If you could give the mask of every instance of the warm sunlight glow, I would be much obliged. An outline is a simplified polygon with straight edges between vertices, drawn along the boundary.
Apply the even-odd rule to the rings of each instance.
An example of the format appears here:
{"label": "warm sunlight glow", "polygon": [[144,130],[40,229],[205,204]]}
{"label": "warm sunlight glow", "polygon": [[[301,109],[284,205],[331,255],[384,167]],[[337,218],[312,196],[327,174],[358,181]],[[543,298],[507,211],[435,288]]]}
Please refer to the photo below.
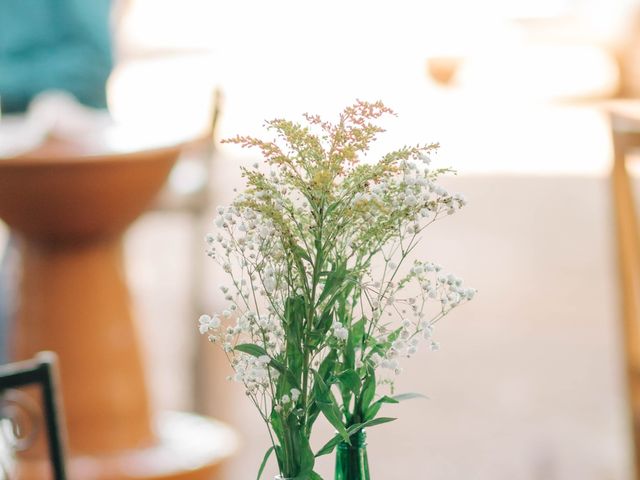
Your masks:
{"label": "warm sunlight glow", "polygon": [[[441,142],[447,160],[467,172],[602,173],[609,167],[608,125],[595,108],[562,106],[562,102],[608,98],[618,88],[619,72],[613,55],[603,47],[589,42],[584,27],[598,23],[595,7],[573,10],[570,2],[493,1],[481,6],[472,1],[386,4],[381,2],[327,2],[304,5],[291,1],[264,2],[254,1],[234,2],[135,0],[120,26],[123,48],[133,52],[165,51],[164,58],[123,63],[117,70],[110,85],[110,101],[117,120],[147,122],[149,126],[179,121],[177,128],[192,128],[208,119],[210,93],[217,85],[223,89],[227,105],[220,132],[223,136],[240,131],[255,133],[265,117],[297,115],[307,110],[330,116],[354,98],[382,99],[406,118],[406,124],[390,123],[388,141],[428,137]],[[596,32],[611,31],[616,21],[604,15]],[[563,23],[576,35],[556,33]],[[585,10],[585,19],[572,14]]]}
{"label": "warm sunlight glow", "polygon": [[113,74],[109,82],[108,91],[110,109],[115,120],[120,123],[133,124],[145,124],[149,130],[172,128],[183,132],[196,131],[200,132],[207,128],[211,115],[211,99],[215,85],[213,74],[216,65],[208,55],[185,55],[157,59],[133,61],[121,64]]}

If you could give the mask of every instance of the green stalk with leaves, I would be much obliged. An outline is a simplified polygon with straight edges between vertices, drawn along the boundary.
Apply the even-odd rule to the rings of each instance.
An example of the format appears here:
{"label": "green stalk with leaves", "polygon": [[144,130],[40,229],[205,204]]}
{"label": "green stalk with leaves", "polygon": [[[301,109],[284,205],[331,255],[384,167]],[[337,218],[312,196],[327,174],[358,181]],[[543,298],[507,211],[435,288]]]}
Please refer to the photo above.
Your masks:
{"label": "green stalk with leaves", "polygon": [[[208,255],[219,263],[231,282],[221,287],[228,305],[220,314],[200,317],[200,330],[212,342],[221,344],[235,372],[232,378],[241,383],[264,420],[272,443],[258,472],[259,478],[271,453],[275,453],[281,477],[301,480],[321,478],[314,470],[315,457],[332,451],[339,444],[362,438],[362,429],[393,420],[378,416],[382,404],[398,402],[407,396],[377,395],[381,384],[392,385],[392,376],[400,373],[399,359],[415,355],[420,338],[437,347],[431,337],[434,324],[456,306],[473,297],[475,292],[431,262],[415,259],[408,271],[404,271],[424,229],[442,216],[451,214],[465,203],[461,196],[450,194],[436,183],[439,176],[449,170],[429,170],[429,155],[438,148],[435,144],[410,146],[388,153],[375,163],[365,158],[370,145],[383,130],[375,122],[391,111],[381,103],[358,102],[344,110],[335,124],[305,114],[306,125],[280,119],[267,122],[267,129],[275,134],[271,141],[239,136],[226,141],[260,150],[265,162],[243,170],[247,188],[228,207],[219,207],[215,232],[207,236]],[[318,415],[323,414],[338,433],[314,455],[309,441]],[[403,296],[413,286],[418,293]]]}

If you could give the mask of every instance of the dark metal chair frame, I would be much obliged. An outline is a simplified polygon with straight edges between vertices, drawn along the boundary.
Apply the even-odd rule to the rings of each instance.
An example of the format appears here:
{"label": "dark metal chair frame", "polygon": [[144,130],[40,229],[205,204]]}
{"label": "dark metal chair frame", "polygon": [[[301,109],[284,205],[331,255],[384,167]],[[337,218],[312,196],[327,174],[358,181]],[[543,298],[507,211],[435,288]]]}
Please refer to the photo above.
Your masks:
{"label": "dark metal chair frame", "polygon": [[63,425],[61,421],[61,403],[57,395],[57,380],[56,355],[50,352],[42,352],[32,360],[23,361],[0,366],[0,394],[10,389],[15,389],[32,385],[37,385],[41,387],[48,449],[54,480],[66,480],[64,435]]}

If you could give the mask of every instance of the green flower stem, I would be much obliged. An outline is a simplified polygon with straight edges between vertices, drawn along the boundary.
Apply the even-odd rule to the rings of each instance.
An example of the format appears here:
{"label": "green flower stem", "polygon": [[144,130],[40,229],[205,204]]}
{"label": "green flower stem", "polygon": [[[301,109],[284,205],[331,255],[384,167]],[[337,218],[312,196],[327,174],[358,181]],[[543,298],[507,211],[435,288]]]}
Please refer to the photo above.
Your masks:
{"label": "green flower stem", "polygon": [[[322,235],[324,219],[324,203],[322,203],[316,216],[317,222],[316,230],[314,235],[315,239],[316,251],[315,259],[313,267],[311,297],[309,303],[309,311],[307,316],[306,337],[308,339],[312,330],[315,318],[316,289],[319,282],[319,277],[322,266],[324,260],[324,256],[322,248]],[[302,386],[303,404],[306,405],[308,396],[308,392],[309,368],[306,368],[303,373],[303,382]],[[310,358],[311,352],[309,348],[305,348],[304,361],[303,365],[310,367]],[[304,420],[305,427],[307,426],[308,420],[308,409],[305,409]],[[309,430],[306,434],[310,434]]]}

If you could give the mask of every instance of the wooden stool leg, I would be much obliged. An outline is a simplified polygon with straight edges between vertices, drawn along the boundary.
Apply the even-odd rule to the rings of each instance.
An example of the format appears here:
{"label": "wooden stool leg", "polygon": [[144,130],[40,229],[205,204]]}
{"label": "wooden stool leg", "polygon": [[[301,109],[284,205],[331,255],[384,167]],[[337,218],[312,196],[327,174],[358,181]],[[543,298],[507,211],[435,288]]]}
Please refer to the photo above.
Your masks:
{"label": "wooden stool leg", "polygon": [[[155,414],[151,411],[124,272],[121,238],[128,225],[147,207],[163,184],[181,148],[176,147],[112,156],[73,156],[64,149],[62,156],[7,159],[0,160],[0,214],[20,240],[21,260],[16,325],[13,349],[16,359],[28,359],[41,350],[55,351],[59,357],[62,397],[68,424],[69,449],[68,470],[70,480],[211,480],[223,460],[235,450],[235,434],[219,422],[188,414]],[[18,467],[20,480],[39,480],[47,477],[44,450],[35,450],[21,457]]]}
{"label": "wooden stool leg", "polygon": [[619,267],[622,290],[622,311],[623,315],[622,330],[624,337],[624,349],[629,401],[629,409],[630,425],[632,430],[635,473],[634,478],[640,480],[640,239],[631,182],[625,163],[626,144],[624,136],[617,136],[614,132],[614,149],[615,157],[612,175],[619,262]]}
{"label": "wooden stool leg", "polygon": [[88,242],[81,246],[49,245],[25,241],[21,242],[22,274],[16,328],[14,335],[15,359],[20,360],[31,358],[40,351],[47,350],[58,352],[61,370],[63,374],[62,393],[68,413],[68,426],[71,453],[87,455],[98,453],[104,454],[151,445],[153,441],[148,395],[124,277],[124,269],[118,237],[113,239]]}

